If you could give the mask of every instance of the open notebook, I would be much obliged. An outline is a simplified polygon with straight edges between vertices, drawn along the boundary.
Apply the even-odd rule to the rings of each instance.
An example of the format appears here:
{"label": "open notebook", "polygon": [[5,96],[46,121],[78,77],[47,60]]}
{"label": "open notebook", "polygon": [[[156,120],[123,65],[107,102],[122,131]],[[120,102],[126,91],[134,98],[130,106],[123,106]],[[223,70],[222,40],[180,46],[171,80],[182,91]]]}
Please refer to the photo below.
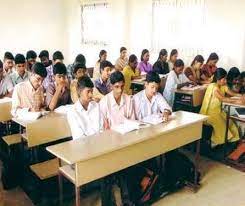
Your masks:
{"label": "open notebook", "polygon": [[19,115],[18,114],[18,119],[24,120],[27,121],[32,121],[36,120],[41,117],[46,115],[50,112],[48,111],[43,111],[41,112],[26,112]]}
{"label": "open notebook", "polygon": [[244,118],[245,120],[245,107],[241,108],[235,108],[235,111],[239,118]]}
{"label": "open notebook", "polygon": [[140,122],[126,119],[125,118],[124,122],[118,125],[111,127],[111,130],[115,131],[121,134],[125,134],[134,130],[136,130],[140,129],[141,122],[140,124]]}
{"label": "open notebook", "polygon": [[150,115],[146,117],[145,116],[142,120],[142,122],[150,124],[155,125],[159,124],[163,122],[163,117],[161,115],[157,114],[153,114],[151,115]]}

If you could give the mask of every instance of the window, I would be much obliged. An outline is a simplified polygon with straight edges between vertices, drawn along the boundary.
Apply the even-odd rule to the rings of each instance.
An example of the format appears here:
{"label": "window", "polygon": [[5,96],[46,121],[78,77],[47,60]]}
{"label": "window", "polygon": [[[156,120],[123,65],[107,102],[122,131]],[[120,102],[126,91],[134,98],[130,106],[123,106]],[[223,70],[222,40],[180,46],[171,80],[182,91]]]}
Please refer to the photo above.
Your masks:
{"label": "window", "polygon": [[108,31],[109,31],[110,27],[109,23],[110,21],[109,10],[108,6],[109,7],[108,3],[104,2],[105,3],[84,4],[82,4],[81,9],[82,34],[82,43],[84,44],[98,46],[104,46],[108,45],[109,41]]}
{"label": "window", "polygon": [[203,46],[204,42],[202,41],[204,33],[205,25],[205,0],[152,0],[152,11],[153,15],[152,26],[152,47],[154,52],[160,51],[160,49],[165,48],[169,50],[174,48],[178,49],[180,54],[187,60],[188,60],[197,54],[203,52]]}

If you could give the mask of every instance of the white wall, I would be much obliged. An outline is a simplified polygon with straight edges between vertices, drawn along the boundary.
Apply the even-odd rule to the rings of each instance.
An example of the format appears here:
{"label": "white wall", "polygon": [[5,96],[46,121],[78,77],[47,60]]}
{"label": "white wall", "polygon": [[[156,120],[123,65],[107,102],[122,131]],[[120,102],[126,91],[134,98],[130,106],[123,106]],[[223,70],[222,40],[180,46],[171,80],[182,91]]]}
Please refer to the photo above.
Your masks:
{"label": "white wall", "polygon": [[63,51],[66,56],[67,54],[67,41],[66,28],[64,24],[64,7],[63,0],[0,0],[0,58],[2,59],[5,51],[10,51],[14,53],[23,53],[25,54],[27,50],[32,49],[39,53],[43,49],[48,49],[52,55],[55,50],[59,50]]}

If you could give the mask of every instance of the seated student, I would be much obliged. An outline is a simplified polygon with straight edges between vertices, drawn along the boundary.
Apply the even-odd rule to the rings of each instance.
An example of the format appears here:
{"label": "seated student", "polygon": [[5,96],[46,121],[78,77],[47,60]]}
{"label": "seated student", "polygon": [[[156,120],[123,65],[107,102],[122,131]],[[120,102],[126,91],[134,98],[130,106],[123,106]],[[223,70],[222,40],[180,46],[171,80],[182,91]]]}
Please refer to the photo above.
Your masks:
{"label": "seated student", "polygon": [[146,78],[145,89],[141,91],[133,96],[134,102],[135,113],[136,119],[141,120],[145,117],[146,117],[153,114],[162,114],[165,119],[168,120],[168,116],[170,115],[172,110],[164,98],[158,91],[161,80],[159,76],[156,72],[152,71],[146,75]]}
{"label": "seated student", "polygon": [[184,63],[181,59],[177,59],[174,64],[174,67],[172,71],[171,70],[167,78],[166,83],[164,90],[163,95],[167,101],[170,106],[173,107],[175,95],[175,89],[179,89],[185,86],[188,86],[190,83],[189,79],[187,78],[183,72],[184,67]]}
{"label": "seated student", "polygon": [[216,65],[219,59],[218,55],[215,53],[211,53],[207,60],[206,65],[205,63],[201,69],[201,79],[206,82],[211,83],[212,81],[213,76],[217,68],[217,66]]}
{"label": "seated student", "polygon": [[78,54],[75,59],[73,64],[69,64],[67,67],[67,75],[69,80],[71,80],[75,78],[74,73],[75,75],[74,70],[75,65],[80,64],[84,65],[86,68],[86,60],[84,56],[85,55],[79,54]]}
{"label": "seated student", "polygon": [[127,49],[125,47],[121,47],[120,50],[120,56],[117,60],[115,64],[115,69],[118,71],[122,71],[127,64],[128,62],[127,53]]}
{"label": "seated student", "polygon": [[31,69],[32,67],[36,62],[37,55],[35,51],[31,50],[29,50],[26,54],[27,67],[27,71],[32,72]]}
{"label": "seated student", "polygon": [[169,66],[167,62],[167,58],[168,54],[166,49],[162,49],[159,54],[158,60],[154,63],[153,67],[153,71],[157,72],[159,74],[165,74],[169,73]]}
{"label": "seated student", "polygon": [[101,77],[97,79],[96,79],[94,83],[97,90],[103,95],[104,95],[108,94],[111,90],[110,80],[109,80],[111,72],[113,68],[113,66],[111,62],[107,61],[102,61],[100,64],[100,69]]}
{"label": "seated student", "polygon": [[100,77],[100,64],[101,62],[106,60],[107,58],[107,51],[103,50],[101,50],[99,54],[99,59],[96,63],[94,67],[93,74],[93,79],[96,79]]}
{"label": "seated student", "polygon": [[46,68],[47,72],[47,76],[43,82],[43,86],[45,90],[47,89],[48,85],[53,83],[53,67],[52,62],[53,61],[49,60],[49,52],[46,50],[44,50],[40,52],[39,57],[41,62]]}
{"label": "seated student", "polygon": [[104,128],[107,129],[124,122],[125,119],[135,119],[133,104],[132,98],[129,96],[123,93],[125,81],[122,73],[118,71],[116,71],[112,73],[110,77],[110,81],[112,86],[112,91],[108,94],[103,97],[100,101],[100,108],[104,124]]}
{"label": "seated student", "polygon": [[77,102],[79,98],[77,90],[77,87],[78,79],[84,76],[86,76],[86,66],[84,64],[78,63],[75,65],[74,66],[74,71],[73,69],[74,74],[72,75],[76,78],[75,79],[71,81],[70,87],[71,97],[73,103]]}
{"label": "seated student", "polygon": [[103,128],[103,121],[102,121],[100,112],[99,108],[99,104],[94,101],[93,100],[93,87],[94,87],[93,83],[89,77],[87,76],[82,76],[84,77],[79,78],[77,83],[77,87],[79,99],[75,103],[67,114],[67,116],[68,122],[70,126],[73,139],[81,138],[85,138],[86,136],[93,135],[100,132]]}
{"label": "seated student", "polygon": [[[207,121],[207,123],[211,125],[213,127],[213,131],[211,139],[213,146],[223,144],[225,140],[226,120],[226,115],[222,110],[221,106],[223,101],[234,103],[238,102],[238,103],[242,102],[242,98],[239,100],[235,100],[224,96],[227,94],[231,96],[241,96],[241,94],[237,94],[228,89],[226,82],[227,73],[223,68],[219,68],[215,71],[214,76],[213,83],[210,84],[207,89],[205,94],[200,112],[201,114],[208,115],[209,117]],[[238,129],[235,124],[231,121],[230,122],[228,134],[228,141],[230,142],[234,142],[239,140],[239,134]]]}
{"label": "seated student", "polygon": [[240,76],[241,74],[238,68],[234,67],[232,67],[229,71],[227,77],[227,85],[229,89],[237,93],[239,93],[241,85],[241,76]]}
{"label": "seated student", "polygon": [[28,81],[30,74],[26,69],[26,61],[24,55],[20,54],[17,54],[15,57],[15,71],[10,74],[10,77],[14,86],[19,83],[21,82]]}
{"label": "seated student", "polygon": [[12,73],[14,69],[13,70],[14,66],[14,57],[12,53],[10,52],[5,52],[3,61],[3,65],[4,73],[8,74]]}
{"label": "seated student", "polygon": [[68,79],[67,78],[67,73],[65,65],[62,63],[56,63],[53,67],[54,79],[54,83],[49,85],[46,90],[46,104],[49,110],[51,110],[51,111],[58,107],[63,105],[70,104],[71,102],[70,92]]}
{"label": "seated student", "polygon": [[64,57],[61,51],[55,51],[53,54],[53,65],[54,65],[59,62],[59,63],[63,63]]}
{"label": "seated student", "polygon": [[39,111],[45,108],[44,100],[44,96],[42,84],[44,80],[47,75],[47,72],[43,64],[39,63],[35,63],[33,66],[32,70],[33,72],[30,76],[29,80],[18,84],[15,86],[12,98],[12,107],[11,112],[14,117],[19,117],[26,114],[26,112],[31,111]]}
{"label": "seated student", "polygon": [[240,82],[241,85],[239,93],[244,94],[245,94],[245,72],[244,70],[241,74],[241,84]]}
{"label": "seated student", "polygon": [[139,78],[140,78],[140,72],[138,68],[137,69],[138,60],[137,62],[137,57],[133,54],[131,55],[130,55],[128,64],[123,70],[124,80],[125,78],[124,93],[125,93],[129,95],[133,94],[132,93],[131,84],[132,80]]}
{"label": "seated student", "polygon": [[170,72],[172,69],[173,71],[174,65],[174,64],[176,61],[178,57],[178,53],[177,49],[172,49],[171,54],[170,52],[170,56],[168,62]]}
{"label": "seated student", "polygon": [[141,61],[138,65],[137,68],[138,68],[140,72],[149,73],[147,72],[152,71],[152,66],[149,62],[150,55],[148,50],[147,49],[143,49],[145,50],[142,50],[141,57]]}
{"label": "seated student", "polygon": [[197,55],[192,62],[190,67],[188,67],[184,69],[184,73],[189,80],[197,84],[202,84],[209,83],[202,80],[201,79],[201,73],[200,71],[204,61],[204,59],[202,55]]}
{"label": "seated student", "polygon": [[0,99],[6,97],[11,97],[12,95],[12,94],[14,87],[12,82],[8,75],[5,72],[4,74],[3,64],[1,60],[0,61]]}

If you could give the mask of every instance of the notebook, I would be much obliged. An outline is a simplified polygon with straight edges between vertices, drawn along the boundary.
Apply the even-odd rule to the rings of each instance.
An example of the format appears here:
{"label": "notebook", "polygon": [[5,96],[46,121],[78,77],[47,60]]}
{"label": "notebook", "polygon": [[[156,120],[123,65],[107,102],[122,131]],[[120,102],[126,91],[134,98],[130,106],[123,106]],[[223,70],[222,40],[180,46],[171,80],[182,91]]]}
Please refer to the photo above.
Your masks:
{"label": "notebook", "polygon": [[238,116],[240,118],[244,118],[245,120],[245,108],[244,107],[242,108],[235,108],[235,112]]}
{"label": "notebook", "polygon": [[157,114],[152,114],[154,115],[150,115],[148,116],[143,118],[142,121],[142,122],[150,124],[155,125],[159,124],[163,122],[163,120],[162,116]]}
{"label": "notebook", "polygon": [[115,131],[121,134],[125,134],[134,130],[136,130],[140,129],[140,122],[131,120],[126,120],[128,119],[124,120],[124,122],[118,125],[111,127],[111,130]]}

